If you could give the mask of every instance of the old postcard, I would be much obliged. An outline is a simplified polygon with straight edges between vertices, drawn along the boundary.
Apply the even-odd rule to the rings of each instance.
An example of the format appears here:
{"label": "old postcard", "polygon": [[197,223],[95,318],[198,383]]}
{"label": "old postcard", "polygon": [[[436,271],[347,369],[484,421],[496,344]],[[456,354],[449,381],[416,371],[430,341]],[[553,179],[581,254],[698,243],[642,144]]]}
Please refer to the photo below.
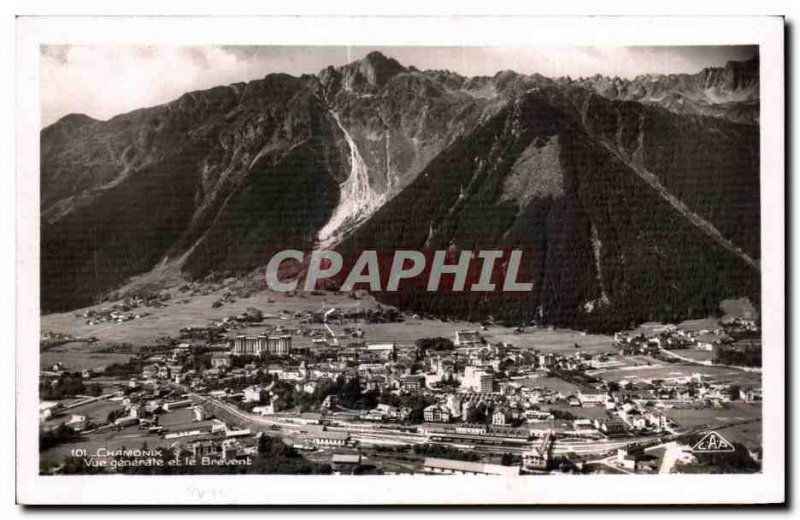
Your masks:
{"label": "old postcard", "polygon": [[18,501],[28,504],[178,503],[271,504],[779,503],[784,501],[783,26],[782,18],[197,18],[32,18],[18,19],[18,224],[17,459]]}

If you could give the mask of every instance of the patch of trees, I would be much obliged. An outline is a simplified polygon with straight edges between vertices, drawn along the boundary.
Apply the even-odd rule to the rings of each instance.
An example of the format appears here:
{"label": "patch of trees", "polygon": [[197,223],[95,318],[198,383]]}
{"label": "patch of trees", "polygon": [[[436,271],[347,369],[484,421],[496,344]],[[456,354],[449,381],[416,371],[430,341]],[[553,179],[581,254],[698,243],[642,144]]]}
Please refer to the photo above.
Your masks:
{"label": "patch of trees", "polygon": [[455,347],[453,341],[448,338],[440,337],[432,337],[428,338],[423,338],[416,340],[415,344],[420,353],[423,354],[430,350],[436,351],[439,350],[453,350]]}
{"label": "patch of trees", "polygon": [[112,410],[107,414],[106,421],[108,423],[114,423],[118,419],[126,416],[127,414],[123,407],[118,409]]}
{"label": "patch of trees", "polygon": [[[367,323],[391,323],[404,321],[404,317],[402,313],[393,307],[386,307],[379,304],[373,308],[361,309],[344,313],[340,315],[337,311],[328,317],[329,321],[332,319],[342,318],[352,320],[362,320]],[[319,320],[317,323],[322,323],[322,315],[319,314],[314,317]]]}
{"label": "patch of trees", "polygon": [[581,371],[569,371],[556,368],[553,371],[553,375],[565,381],[579,385],[579,386],[590,385],[601,382],[600,380]]}
{"label": "patch of trees", "polygon": [[338,404],[344,408],[358,410],[366,410],[375,408],[379,402],[380,394],[375,390],[362,392],[360,379],[358,377],[346,378],[341,375],[329,385],[318,385],[312,393],[299,392],[294,389],[293,385],[283,382],[278,382],[272,390],[277,396],[275,405],[278,410],[292,409],[299,406],[301,411],[307,411],[318,408],[328,395],[336,396]]}
{"label": "patch of trees", "polygon": [[327,395],[336,395],[338,404],[345,408],[362,410],[375,408],[378,403],[379,392],[375,391],[367,391],[362,394],[360,378],[356,376],[348,379],[340,375],[327,390]]}
{"label": "patch of trees", "polygon": [[108,299],[112,301],[120,299],[138,300],[142,301],[145,305],[152,305],[158,302],[170,301],[172,295],[166,292],[163,293],[157,290],[143,287],[137,287],[129,290],[122,295],[118,293],[110,293]]}
{"label": "patch of trees", "polygon": [[449,459],[473,462],[481,460],[481,458],[477,453],[470,451],[462,451],[452,447],[448,446],[432,444],[420,444],[414,446],[412,450],[414,454],[430,457]]}
{"label": "patch of trees", "polygon": [[459,381],[454,378],[449,379],[444,379],[438,382],[433,384],[432,386],[451,391],[456,391],[461,385]]}
{"label": "patch of trees", "polygon": [[102,393],[102,388],[100,385],[96,384],[91,384],[86,386],[86,394],[93,397],[97,397],[101,395]]}
{"label": "patch of trees", "polygon": [[506,452],[501,457],[500,464],[506,466],[512,466],[521,464],[521,456]]}
{"label": "patch of trees", "polygon": [[141,371],[143,363],[142,359],[131,359],[124,363],[113,363],[107,366],[104,371],[104,375],[111,377],[117,377],[121,378],[128,377],[135,374],[138,375]]}
{"label": "patch of trees", "polygon": [[576,462],[565,457],[557,457],[552,460],[548,466],[551,468],[556,469],[562,473],[576,474],[577,473],[585,474],[590,472],[585,465],[579,466]]}
{"label": "patch of trees", "polygon": [[246,365],[259,362],[262,359],[258,356],[252,355],[238,355],[234,356],[231,356],[231,364],[232,368],[244,368]]}
{"label": "patch of trees", "polygon": [[86,464],[86,459],[82,457],[78,457],[70,455],[66,457],[59,470],[60,474],[71,475],[76,475],[97,474],[105,471],[105,468],[90,465]]}
{"label": "patch of trees", "polygon": [[331,474],[331,467],[326,464],[319,464],[311,462],[302,457],[295,449],[283,443],[281,439],[262,435],[259,440],[258,447],[258,455],[255,459],[250,473],[267,474],[271,473],[292,474]]}
{"label": "patch of trees", "polygon": [[53,383],[47,380],[42,381],[40,385],[40,398],[44,400],[59,400],[84,394],[86,393],[86,388],[84,384],[83,379],[80,373],[65,373]]}
{"label": "patch of trees", "polygon": [[65,424],[58,425],[58,427],[40,432],[39,439],[39,450],[42,451],[58,445],[76,440],[80,436],[77,432]]}
{"label": "patch of trees", "polygon": [[419,424],[424,422],[424,408],[436,402],[436,400],[430,397],[427,397],[421,394],[408,394],[396,395],[388,390],[384,390],[379,397],[379,402],[399,408],[408,408],[411,410],[408,418],[408,422],[414,424]]}
{"label": "patch of trees", "polygon": [[575,420],[576,416],[570,412],[557,409],[550,409],[549,412],[555,420]]}
{"label": "patch of trees", "polygon": [[372,464],[359,464],[353,471],[352,475],[383,475],[384,471],[380,468]]}
{"label": "patch of trees", "polygon": [[[753,459],[746,447],[740,443],[734,441],[730,443],[734,446],[734,452],[714,452],[708,453],[698,452],[694,452],[699,464],[703,465],[705,472],[717,474],[730,473],[755,473],[761,471],[761,464]],[[693,445],[701,440],[703,434],[694,434],[689,437],[688,444]]]}
{"label": "patch of trees", "polygon": [[476,406],[469,411],[467,415],[467,422],[472,423],[483,424],[487,424],[491,422],[491,411],[485,404],[481,402]]}
{"label": "patch of trees", "polygon": [[205,352],[203,353],[193,353],[187,358],[187,362],[184,366],[190,370],[201,371],[211,368],[211,360],[212,354],[209,352]]}
{"label": "patch of trees", "polygon": [[750,344],[736,347],[720,346],[714,349],[713,363],[717,364],[721,364],[738,366],[757,367],[762,366],[762,358],[760,342],[753,342]]}

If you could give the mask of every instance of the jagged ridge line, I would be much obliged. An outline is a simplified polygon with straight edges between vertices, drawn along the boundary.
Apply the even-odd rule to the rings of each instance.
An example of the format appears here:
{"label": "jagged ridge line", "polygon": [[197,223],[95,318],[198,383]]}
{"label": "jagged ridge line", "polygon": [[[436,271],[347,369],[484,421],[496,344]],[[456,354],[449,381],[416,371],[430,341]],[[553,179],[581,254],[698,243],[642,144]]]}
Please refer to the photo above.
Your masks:
{"label": "jagged ridge line", "polygon": [[693,224],[725,249],[733,253],[753,268],[760,272],[760,265],[747,254],[724,237],[714,225],[692,210],[682,201],[668,191],[655,174],[642,167],[625,160],[619,152],[606,142],[592,135],[592,137],[617,159],[629,167],[677,211],[690,220]]}

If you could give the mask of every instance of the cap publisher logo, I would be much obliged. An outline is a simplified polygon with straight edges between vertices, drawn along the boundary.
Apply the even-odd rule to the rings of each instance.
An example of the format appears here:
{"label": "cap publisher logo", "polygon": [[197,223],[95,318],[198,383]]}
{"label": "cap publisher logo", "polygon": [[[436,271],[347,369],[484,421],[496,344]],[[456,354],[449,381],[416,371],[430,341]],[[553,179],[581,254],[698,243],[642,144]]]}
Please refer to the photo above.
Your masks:
{"label": "cap publisher logo", "polygon": [[735,451],[734,446],[715,431],[711,431],[702,438],[692,449],[693,452],[709,453],[722,452],[731,452]]}

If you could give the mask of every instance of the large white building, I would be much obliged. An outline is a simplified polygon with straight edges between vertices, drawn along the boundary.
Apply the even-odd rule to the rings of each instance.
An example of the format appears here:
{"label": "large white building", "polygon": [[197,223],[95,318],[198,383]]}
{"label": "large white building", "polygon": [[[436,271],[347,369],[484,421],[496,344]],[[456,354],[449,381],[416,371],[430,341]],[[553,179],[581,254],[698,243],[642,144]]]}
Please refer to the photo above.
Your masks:
{"label": "large white building", "polygon": [[292,339],[291,335],[268,336],[263,334],[256,336],[250,336],[240,335],[235,338],[234,337],[232,355],[246,355],[259,356],[263,355],[280,356],[288,356],[290,352],[291,348]]}
{"label": "large white building", "polygon": [[478,381],[478,391],[482,393],[494,393],[494,379],[493,375],[485,372],[479,374]]}
{"label": "large white building", "polygon": [[519,466],[506,466],[494,464],[435,458],[429,457],[425,459],[423,467],[426,472],[441,474],[478,475],[487,475],[514,476],[519,474]]}
{"label": "large white building", "polygon": [[377,357],[384,360],[390,360],[394,358],[396,351],[396,343],[378,343],[376,344],[368,344],[365,350],[367,354],[373,357]]}
{"label": "large white building", "polygon": [[582,406],[590,406],[603,405],[609,398],[608,392],[604,389],[600,388],[581,388],[579,391],[577,396]]}
{"label": "large white building", "polygon": [[204,407],[200,405],[195,405],[197,406],[193,406],[192,411],[193,415],[192,420],[194,422],[201,422],[206,420],[208,416]]}
{"label": "large white building", "polygon": [[317,446],[330,447],[342,447],[347,445],[350,439],[349,434],[345,432],[322,431],[322,430],[312,436],[311,443]]}
{"label": "large white building", "polygon": [[522,465],[526,470],[535,471],[541,471],[547,469],[550,459],[553,437],[552,432],[548,432],[542,437],[540,441],[534,443],[529,451],[522,453]]}
{"label": "large white building", "polygon": [[461,400],[454,394],[450,394],[447,399],[446,405],[449,410],[452,417],[456,418],[461,417],[462,413],[461,404]]}
{"label": "large white building", "polygon": [[438,404],[434,404],[425,408],[423,414],[425,422],[449,422],[451,419],[451,415],[450,410],[446,407]]}
{"label": "large white building", "polygon": [[478,367],[472,366],[465,367],[464,377],[462,380],[462,387],[466,390],[470,390],[475,392],[488,393],[493,393],[494,379],[491,374]]}
{"label": "large white building", "polygon": [[482,344],[482,339],[478,331],[472,330],[466,330],[464,331],[457,331],[455,334],[454,344],[458,347],[463,347],[478,346]]}
{"label": "large white building", "polygon": [[260,401],[262,388],[256,385],[252,385],[247,387],[243,389],[244,399],[243,397],[244,402],[255,402]]}

